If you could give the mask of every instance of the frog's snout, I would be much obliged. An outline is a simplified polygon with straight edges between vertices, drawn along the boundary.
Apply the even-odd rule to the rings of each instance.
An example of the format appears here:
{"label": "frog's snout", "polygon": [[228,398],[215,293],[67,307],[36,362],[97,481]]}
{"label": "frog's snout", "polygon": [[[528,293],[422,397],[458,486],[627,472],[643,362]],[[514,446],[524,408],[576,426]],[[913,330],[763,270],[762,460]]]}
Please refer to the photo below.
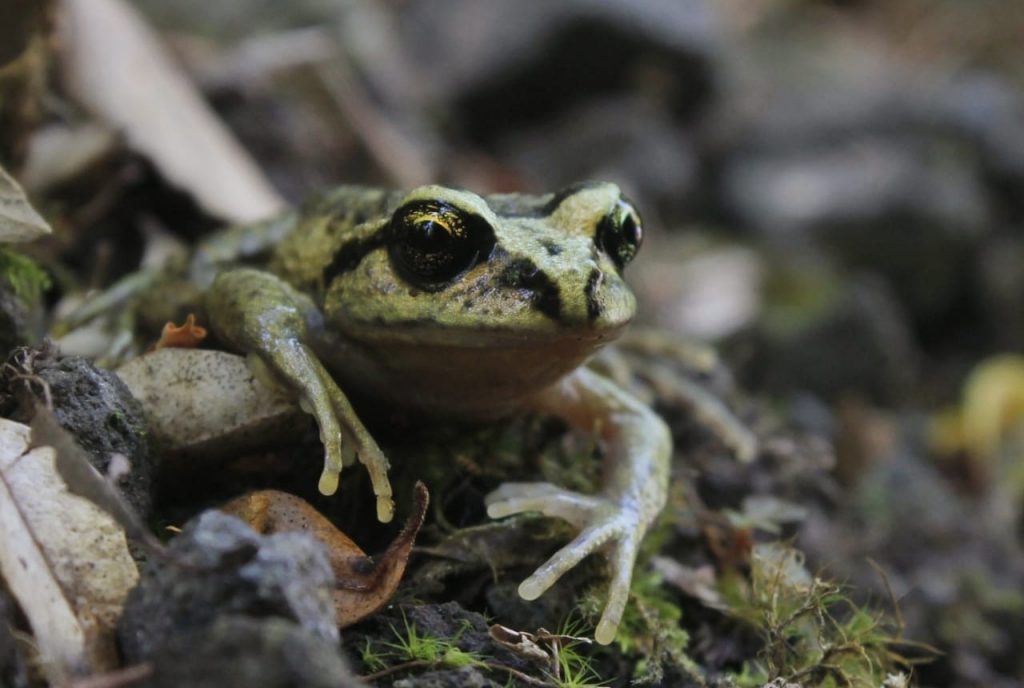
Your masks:
{"label": "frog's snout", "polygon": [[630,291],[617,273],[591,262],[574,269],[560,280],[562,306],[559,321],[563,326],[575,329],[597,330],[616,329],[628,323],[632,318],[635,307],[635,301]]}

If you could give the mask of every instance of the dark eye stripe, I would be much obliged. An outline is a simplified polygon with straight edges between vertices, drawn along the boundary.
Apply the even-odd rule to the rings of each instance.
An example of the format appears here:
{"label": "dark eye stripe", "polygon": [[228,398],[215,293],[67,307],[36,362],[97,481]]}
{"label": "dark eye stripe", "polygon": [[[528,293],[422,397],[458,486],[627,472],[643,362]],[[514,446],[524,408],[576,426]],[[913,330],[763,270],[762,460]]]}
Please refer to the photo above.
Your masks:
{"label": "dark eye stripe", "polygon": [[355,269],[367,255],[375,249],[383,247],[385,243],[385,226],[366,237],[354,238],[347,241],[338,249],[330,263],[324,267],[322,274],[322,282],[325,287],[330,285],[336,277]]}

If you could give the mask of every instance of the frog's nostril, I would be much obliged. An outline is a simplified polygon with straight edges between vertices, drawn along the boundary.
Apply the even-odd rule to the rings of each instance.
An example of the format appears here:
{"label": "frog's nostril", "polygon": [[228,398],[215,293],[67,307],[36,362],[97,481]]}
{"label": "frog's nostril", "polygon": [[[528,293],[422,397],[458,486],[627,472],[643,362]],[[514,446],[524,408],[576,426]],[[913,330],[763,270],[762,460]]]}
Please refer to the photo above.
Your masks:
{"label": "frog's nostril", "polygon": [[599,269],[595,268],[591,270],[584,288],[584,294],[586,303],[588,320],[593,321],[597,319],[601,313],[601,305],[597,297],[597,293],[601,286],[604,280],[604,273]]}

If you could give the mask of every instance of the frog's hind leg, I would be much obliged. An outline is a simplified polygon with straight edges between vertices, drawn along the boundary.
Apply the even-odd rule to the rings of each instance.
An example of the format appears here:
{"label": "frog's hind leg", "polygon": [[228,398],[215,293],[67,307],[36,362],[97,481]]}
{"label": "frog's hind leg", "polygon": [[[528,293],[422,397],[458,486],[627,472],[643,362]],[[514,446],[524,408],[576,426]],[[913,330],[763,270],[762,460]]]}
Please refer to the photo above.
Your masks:
{"label": "frog's hind leg", "polygon": [[54,333],[60,336],[104,315],[117,312],[139,295],[150,289],[162,279],[163,271],[152,269],[130,273],[99,293],[85,301],[70,313],[59,320],[54,326]]}
{"label": "frog's hind leg", "polygon": [[[629,389],[635,376],[641,378],[651,389],[659,403],[684,409],[701,425],[714,434],[742,462],[752,461],[760,451],[758,437],[730,408],[727,403],[699,380],[720,374],[721,365],[718,355],[712,347],[697,342],[663,334],[657,331],[642,330],[628,333],[617,345],[603,350],[587,365]],[[644,363],[638,368],[625,352],[640,356]],[[672,365],[662,361],[672,361]]]}
{"label": "frog's hind leg", "polygon": [[659,366],[661,374],[652,376],[652,382],[660,397],[688,408],[697,422],[711,431],[733,452],[737,459],[745,463],[753,461],[758,456],[759,444],[756,434],[741,421],[722,400],[700,384],[684,376],[676,375],[666,367]]}
{"label": "frog's hind leg", "polygon": [[378,519],[383,522],[390,521],[393,515],[392,490],[387,476],[388,461],[357,416],[349,401],[309,346],[307,316],[316,309],[308,298],[274,275],[252,269],[240,268],[218,274],[207,294],[207,309],[212,327],[220,337],[255,359],[278,380],[294,393],[302,407],[316,417],[325,451],[324,469],[319,482],[320,492],[330,495],[337,490],[342,469],[356,455],[368,470],[376,498]]}

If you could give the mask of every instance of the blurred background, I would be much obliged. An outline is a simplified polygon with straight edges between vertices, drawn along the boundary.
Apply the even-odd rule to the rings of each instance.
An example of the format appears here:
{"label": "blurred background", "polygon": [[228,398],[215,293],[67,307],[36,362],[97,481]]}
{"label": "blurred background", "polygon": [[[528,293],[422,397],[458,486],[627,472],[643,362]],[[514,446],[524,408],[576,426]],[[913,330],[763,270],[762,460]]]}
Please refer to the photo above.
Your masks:
{"label": "blurred background", "polygon": [[[936,646],[943,653],[916,670],[921,686],[1012,686],[1024,681],[1024,553],[1022,547],[1024,353],[1024,4],[1017,0],[615,0],[221,1],[133,2],[155,33],[121,33],[119,21],[136,22],[118,3],[6,1],[0,12],[0,159],[54,220],[56,236],[42,255],[58,262],[56,285],[101,284],[136,267],[154,230],[188,241],[227,221],[250,219],[340,182],[403,187],[435,182],[485,191],[550,191],[582,178],[617,181],[643,212],[647,244],[626,272],[641,305],[639,323],[716,345],[743,388],[788,418],[795,429],[828,439],[836,447],[826,499],[819,494],[795,536],[813,571],[823,567],[866,599],[886,598],[885,585],[868,559],[879,562],[900,605],[907,637]],[[237,141],[205,134],[207,105]],[[148,58],[146,42],[163,45],[171,59]],[[179,93],[186,81],[200,90],[201,101]]]}

